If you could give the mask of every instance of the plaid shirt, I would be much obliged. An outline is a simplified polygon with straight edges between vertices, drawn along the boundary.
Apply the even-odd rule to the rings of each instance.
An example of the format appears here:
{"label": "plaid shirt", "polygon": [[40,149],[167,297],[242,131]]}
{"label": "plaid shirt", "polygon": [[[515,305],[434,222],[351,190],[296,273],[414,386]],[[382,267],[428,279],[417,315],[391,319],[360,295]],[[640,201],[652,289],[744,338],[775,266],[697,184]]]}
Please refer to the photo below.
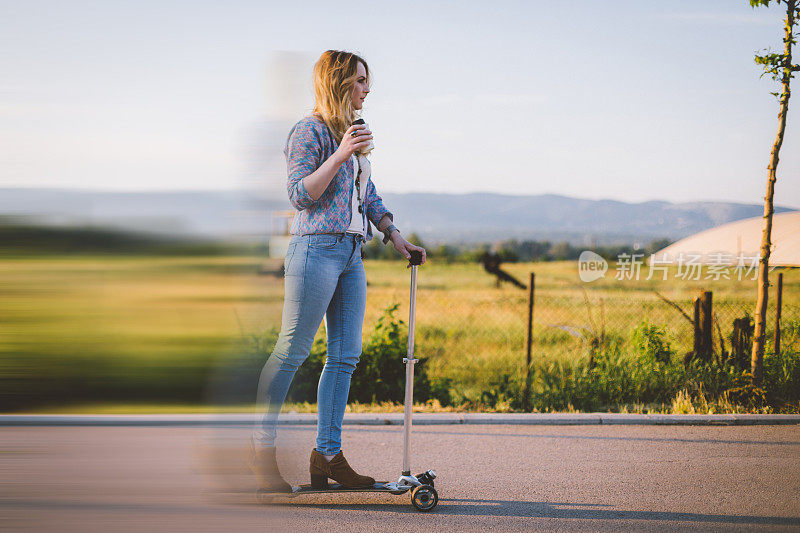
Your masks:
{"label": "plaid shirt", "polygon": [[[318,233],[343,233],[349,228],[351,219],[351,198],[355,194],[354,167],[352,157],[342,164],[328,186],[319,199],[313,200],[304,186],[301,178],[311,174],[337,150],[338,144],[325,123],[312,115],[302,118],[290,131],[284,151],[287,159],[288,175],[287,189],[290,201],[299,212],[294,216],[290,232],[293,236]],[[376,190],[370,176],[367,180],[366,188],[362,188],[364,211],[367,219],[377,227],[383,216],[388,214],[393,222],[393,214],[387,210]],[[372,226],[365,221],[366,233],[366,242],[372,239]]]}

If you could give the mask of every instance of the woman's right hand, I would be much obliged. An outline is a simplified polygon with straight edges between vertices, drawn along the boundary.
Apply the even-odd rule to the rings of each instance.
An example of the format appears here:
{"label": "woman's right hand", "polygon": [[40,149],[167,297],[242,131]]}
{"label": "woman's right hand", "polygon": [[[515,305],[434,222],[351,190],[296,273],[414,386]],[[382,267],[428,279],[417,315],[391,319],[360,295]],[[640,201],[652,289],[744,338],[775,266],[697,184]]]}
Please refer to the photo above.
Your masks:
{"label": "woman's right hand", "polygon": [[[362,124],[351,125],[345,133],[337,150],[337,154],[339,154],[342,162],[347,160],[355,153],[367,147],[373,138],[371,131],[367,129],[367,125]],[[351,135],[355,132],[355,136]]]}

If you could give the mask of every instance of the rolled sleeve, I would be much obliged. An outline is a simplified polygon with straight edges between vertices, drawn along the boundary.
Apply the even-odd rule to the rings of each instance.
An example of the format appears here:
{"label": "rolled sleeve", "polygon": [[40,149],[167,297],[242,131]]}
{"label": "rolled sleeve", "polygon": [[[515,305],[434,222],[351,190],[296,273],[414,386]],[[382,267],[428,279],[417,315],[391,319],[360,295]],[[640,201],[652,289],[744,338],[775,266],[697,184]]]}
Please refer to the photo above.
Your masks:
{"label": "rolled sleeve", "polygon": [[376,189],[371,179],[367,183],[365,199],[366,201],[366,211],[368,219],[369,219],[377,229],[380,221],[384,216],[388,214],[393,223],[394,219],[393,215],[384,205],[381,198],[377,193]]}
{"label": "rolled sleeve", "polygon": [[286,156],[288,177],[287,182],[287,190],[290,202],[298,210],[304,210],[317,202],[310,195],[304,185],[302,179],[315,171],[320,166],[322,150],[318,132],[309,121],[300,121],[290,135],[284,152]]}

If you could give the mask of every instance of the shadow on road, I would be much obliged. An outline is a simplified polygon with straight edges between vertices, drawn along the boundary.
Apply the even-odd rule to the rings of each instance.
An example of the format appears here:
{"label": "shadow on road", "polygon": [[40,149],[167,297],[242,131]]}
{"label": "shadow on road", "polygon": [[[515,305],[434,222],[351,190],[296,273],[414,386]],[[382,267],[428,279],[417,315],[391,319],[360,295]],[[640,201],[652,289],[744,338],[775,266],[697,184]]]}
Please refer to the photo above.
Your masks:
{"label": "shadow on road", "polygon": [[[438,507],[432,513],[437,515],[454,516],[499,516],[533,518],[548,518],[585,520],[650,521],[780,526],[800,526],[800,517],[757,516],[621,510],[608,509],[612,505],[557,502],[537,502],[457,498],[440,499]],[[247,508],[256,512],[258,508],[277,507],[288,511],[292,509],[315,509],[337,511],[382,512],[420,514],[403,498],[402,503],[360,504],[337,504],[290,501],[276,502],[269,505],[216,505],[205,508],[192,505],[160,504],[149,503],[143,504],[100,502],[60,501],[45,499],[11,501],[0,507],[40,509],[66,509],[85,512],[100,511],[130,512],[163,515],[205,514],[216,515],[239,515]]]}
{"label": "shadow on road", "polygon": [[[610,505],[579,503],[581,504],[475,499],[440,499],[434,514],[447,515],[482,516],[497,516],[594,520],[632,520],[734,524],[753,525],[800,526],[800,517],[789,517],[709,514],[601,509]],[[317,509],[369,511],[385,511],[414,514],[418,513],[409,503],[375,504],[320,504],[292,502],[292,506]]]}

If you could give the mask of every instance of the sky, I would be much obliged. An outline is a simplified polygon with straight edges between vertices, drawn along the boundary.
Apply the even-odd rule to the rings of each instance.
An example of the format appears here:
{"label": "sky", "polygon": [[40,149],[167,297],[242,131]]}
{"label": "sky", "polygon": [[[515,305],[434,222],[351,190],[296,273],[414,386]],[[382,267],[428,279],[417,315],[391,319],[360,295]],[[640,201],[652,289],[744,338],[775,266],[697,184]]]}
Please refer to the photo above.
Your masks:
{"label": "sky", "polygon": [[[281,152],[289,127],[312,109],[311,69],[320,52],[332,48],[359,52],[368,62],[374,79],[362,113],[374,133],[373,180],[379,192],[546,194],[627,201],[726,201],[762,204],[769,156],[778,125],[777,85],[752,61],[755,51],[782,46],[782,12],[776,7],[751,9],[747,0],[695,1],[620,1],[368,2],[364,3],[236,1],[47,1],[0,1],[0,186],[129,190],[238,189],[285,198],[285,161]],[[790,108],[775,193],[776,205],[800,208],[800,120],[795,102]]]}

